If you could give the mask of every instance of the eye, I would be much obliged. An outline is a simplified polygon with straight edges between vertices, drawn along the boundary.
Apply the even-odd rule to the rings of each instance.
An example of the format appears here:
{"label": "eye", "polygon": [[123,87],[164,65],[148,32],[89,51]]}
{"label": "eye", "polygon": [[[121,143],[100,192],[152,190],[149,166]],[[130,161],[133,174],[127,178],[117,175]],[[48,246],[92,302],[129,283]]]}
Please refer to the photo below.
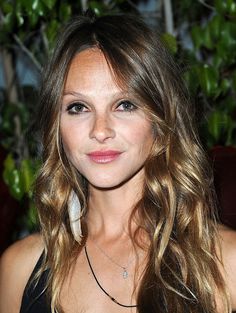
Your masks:
{"label": "eye", "polygon": [[80,114],[86,112],[90,111],[89,110],[84,104],[80,103],[76,103],[78,102],[74,103],[73,103],[67,106],[66,111],[70,114]]}
{"label": "eye", "polygon": [[127,100],[123,100],[125,101],[121,101],[118,105],[116,109],[119,111],[122,111],[131,112],[137,109],[137,106],[135,105],[131,102]]}

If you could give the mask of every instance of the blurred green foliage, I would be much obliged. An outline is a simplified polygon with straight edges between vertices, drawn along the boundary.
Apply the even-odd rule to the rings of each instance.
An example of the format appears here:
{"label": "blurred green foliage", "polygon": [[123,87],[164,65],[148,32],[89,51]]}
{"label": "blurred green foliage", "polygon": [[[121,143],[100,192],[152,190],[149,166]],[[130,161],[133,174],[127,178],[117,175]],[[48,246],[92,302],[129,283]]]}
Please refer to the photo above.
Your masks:
{"label": "blurred green foliage", "polygon": [[27,203],[27,214],[25,218],[23,218],[24,225],[29,231],[33,231],[37,223],[37,216],[36,211],[32,197],[32,188],[39,164],[39,162],[32,159],[23,159],[20,165],[17,166],[15,160],[10,152],[4,162],[4,166],[3,177],[4,181],[9,187],[10,194],[17,200],[22,202]]}
{"label": "blurred green foliage", "polygon": [[231,145],[236,146],[236,0],[195,1],[183,0],[177,11],[178,12],[177,23],[185,27],[185,31],[192,43],[192,47],[185,50],[184,59],[189,61],[190,65],[185,74],[188,84],[193,96],[196,100],[196,104],[199,114],[199,119],[202,141],[210,148],[215,145]]}

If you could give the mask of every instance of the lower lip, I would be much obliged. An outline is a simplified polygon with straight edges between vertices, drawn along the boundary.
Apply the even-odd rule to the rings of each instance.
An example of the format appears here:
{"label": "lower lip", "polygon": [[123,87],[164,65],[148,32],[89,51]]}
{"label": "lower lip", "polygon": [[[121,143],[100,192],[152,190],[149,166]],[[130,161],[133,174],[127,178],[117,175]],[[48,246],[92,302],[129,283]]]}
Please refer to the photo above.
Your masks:
{"label": "lower lip", "polygon": [[92,154],[88,155],[91,160],[96,163],[103,164],[109,163],[115,160],[119,157],[121,153],[114,153],[116,154],[100,155],[94,154],[94,155]]}

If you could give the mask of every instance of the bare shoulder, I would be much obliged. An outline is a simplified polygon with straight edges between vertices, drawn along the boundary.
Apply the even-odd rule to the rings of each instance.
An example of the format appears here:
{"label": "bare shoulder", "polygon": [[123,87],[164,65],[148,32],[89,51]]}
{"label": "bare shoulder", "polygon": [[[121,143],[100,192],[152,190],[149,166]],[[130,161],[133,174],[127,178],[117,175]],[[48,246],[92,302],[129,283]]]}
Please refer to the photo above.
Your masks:
{"label": "bare shoulder", "polygon": [[236,261],[236,230],[234,230],[224,225],[221,225],[219,226],[220,244],[223,259],[227,259],[227,261]]}
{"label": "bare shoulder", "polygon": [[43,242],[39,234],[34,234],[16,242],[5,251],[1,257],[0,262],[0,313],[18,313],[20,309],[21,301],[24,289],[29,278],[33,270],[35,265],[41,254],[43,249]]}
{"label": "bare shoulder", "polygon": [[236,270],[236,231],[225,226],[221,225],[220,227],[219,225],[220,245],[224,270],[223,272],[225,277],[225,280],[230,292],[232,305],[234,310],[236,310],[236,274],[235,276]]}

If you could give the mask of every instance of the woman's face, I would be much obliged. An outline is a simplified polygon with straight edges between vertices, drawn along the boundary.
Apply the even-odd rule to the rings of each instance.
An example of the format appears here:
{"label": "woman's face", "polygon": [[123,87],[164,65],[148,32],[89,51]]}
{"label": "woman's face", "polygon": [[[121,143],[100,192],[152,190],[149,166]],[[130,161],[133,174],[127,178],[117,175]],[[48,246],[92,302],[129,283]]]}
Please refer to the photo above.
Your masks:
{"label": "woman's face", "polygon": [[65,85],[62,102],[60,130],[64,149],[68,158],[83,176],[88,180],[89,184],[97,188],[113,188],[121,185],[128,181],[134,183],[143,179],[143,165],[149,154],[152,145],[153,139],[151,122],[146,117],[144,112],[137,106],[141,104],[126,91],[117,86],[109,67],[102,53],[99,49],[91,48],[77,54],[72,61],[69,70]]}

